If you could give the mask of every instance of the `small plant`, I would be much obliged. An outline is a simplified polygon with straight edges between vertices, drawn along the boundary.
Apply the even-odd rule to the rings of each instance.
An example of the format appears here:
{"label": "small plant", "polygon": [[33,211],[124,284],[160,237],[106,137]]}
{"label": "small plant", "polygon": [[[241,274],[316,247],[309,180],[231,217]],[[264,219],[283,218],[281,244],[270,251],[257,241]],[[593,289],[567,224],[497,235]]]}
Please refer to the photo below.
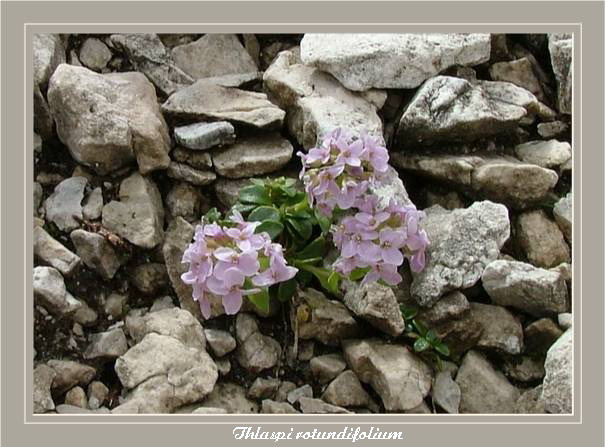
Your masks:
{"label": "small plant", "polygon": [[[413,271],[424,269],[424,254],[428,239],[418,223],[423,214],[412,205],[402,205],[393,200],[384,206],[369,192],[388,168],[388,152],[381,142],[366,135],[354,139],[338,128],[326,136],[318,147],[310,149],[307,154],[299,153],[303,165],[300,175],[303,185],[291,178],[251,179],[251,185],[240,190],[238,201],[224,218],[216,209],[209,210],[196,229],[194,242],[185,251],[182,261],[189,264],[189,271],[182,275],[183,281],[193,287],[193,298],[199,302],[203,315],[207,318],[211,313],[206,294],[221,296],[226,313],[233,314],[239,310],[244,296],[263,311],[267,311],[272,296],[283,302],[291,299],[299,284],[304,287],[315,280],[328,294],[341,296],[340,284],[343,278],[365,282],[378,281],[390,285],[397,285],[402,279],[397,270],[407,258]],[[326,260],[332,248],[336,248],[337,259],[331,263]]]}
{"label": "small plant", "polygon": [[418,309],[414,307],[407,307],[400,304],[400,309],[406,323],[405,333],[407,337],[414,339],[413,348],[415,352],[424,354],[431,359],[435,361],[439,370],[441,369],[441,356],[446,358],[450,356],[450,352],[448,347],[437,335],[434,329],[430,329],[421,321],[417,317],[418,313]]}

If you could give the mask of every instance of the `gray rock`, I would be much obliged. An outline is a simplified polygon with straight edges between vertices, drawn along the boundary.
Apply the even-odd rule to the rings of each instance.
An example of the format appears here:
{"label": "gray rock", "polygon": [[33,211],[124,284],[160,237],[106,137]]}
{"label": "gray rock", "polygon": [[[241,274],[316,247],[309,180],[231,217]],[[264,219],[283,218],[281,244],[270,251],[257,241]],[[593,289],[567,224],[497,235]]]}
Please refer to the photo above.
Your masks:
{"label": "gray rock", "polygon": [[572,239],[572,202],[573,198],[571,193],[568,193],[566,196],[561,198],[555,205],[553,209],[553,214],[556,222],[563,233],[567,241],[571,243]]}
{"label": "gray rock", "polygon": [[543,358],[536,358],[524,355],[519,357],[520,356],[505,359],[502,365],[502,370],[506,376],[515,381],[522,382],[534,382],[543,379],[545,373],[543,363]]}
{"label": "gray rock", "polygon": [[573,398],[573,329],[569,329],[549,348],[545,363],[545,375],[541,398],[543,400],[545,410],[549,413],[559,414],[572,412]]}
{"label": "gray rock", "polygon": [[573,83],[572,79],[573,67],[572,55],[573,41],[573,35],[570,33],[550,33],[548,37],[548,47],[550,54],[550,58],[557,83],[558,104],[559,112],[567,114],[571,114],[572,110],[572,87]]}
{"label": "gray rock", "polygon": [[35,303],[39,304],[51,313],[58,316],[67,316],[71,315],[81,307],[80,302],[75,299],[67,290],[62,276],[55,268],[41,266],[33,268],[33,290]]}
{"label": "gray rock", "polygon": [[313,391],[311,386],[307,384],[302,386],[294,389],[290,391],[287,395],[287,401],[294,405],[302,397],[313,398]]}
{"label": "gray rock", "polygon": [[235,180],[219,177],[214,184],[214,188],[218,201],[227,208],[229,208],[237,202],[239,195],[239,191],[246,186],[251,186],[250,179],[239,179]]}
{"label": "gray rock", "polygon": [[146,335],[141,342],[137,344],[116,360],[115,370],[123,386],[128,390],[132,390],[126,399],[136,404],[138,413],[146,413],[169,412],[180,406],[199,401],[212,391],[218,377],[216,366],[210,357],[204,350],[188,346],[172,336],[158,334],[153,332]]}
{"label": "gray rock", "polygon": [[518,242],[530,263],[538,267],[549,268],[557,266],[562,263],[567,263],[571,262],[571,255],[570,250],[558,225],[549,218],[543,210],[536,210],[523,213],[518,217],[516,228],[517,229],[516,236]]}
{"label": "gray rock", "polygon": [[229,145],[235,141],[235,131],[233,125],[225,121],[207,123],[203,122],[184,126],[177,127],[173,130],[176,142],[186,148],[194,150],[203,150],[218,146]]}
{"label": "gray rock", "polygon": [[293,390],[297,388],[297,386],[295,383],[288,381],[282,381],[275,395],[275,401],[279,402],[283,402],[287,400],[287,397],[289,393]]}
{"label": "gray rock", "polygon": [[544,92],[539,79],[534,72],[532,62],[526,57],[510,61],[498,62],[490,66],[489,71],[491,79],[495,81],[502,81],[509,82],[527,90],[534,94],[540,100],[544,100]]}
{"label": "gray rock", "polygon": [[56,412],[59,414],[109,414],[110,410],[104,407],[102,407],[96,410],[91,410],[72,405],[65,404],[61,404],[56,406]]}
{"label": "gray rock", "polygon": [[384,172],[376,182],[376,183],[368,188],[369,193],[377,197],[380,206],[388,206],[391,200],[395,200],[402,205],[411,205],[412,203],[397,171],[392,166],[388,166],[387,171]]}
{"label": "gray rock", "polygon": [[328,354],[312,358],[309,363],[310,369],[313,375],[319,383],[328,383],[344,370],[346,369],[346,364],[341,354]]}
{"label": "gray rock", "polygon": [[74,406],[85,409],[88,409],[88,400],[85,391],[81,387],[77,386],[68,391],[65,396],[64,404]]}
{"label": "gray rock", "polygon": [[264,93],[251,92],[233,88],[226,88],[204,80],[200,80],[189,86],[184,88],[171,95],[162,106],[162,111],[171,118],[180,118],[192,121],[215,120],[224,120],[259,128],[280,128],[286,113],[269,101]]}
{"label": "gray rock", "polygon": [[511,385],[503,374],[496,370],[482,355],[475,351],[469,351],[464,357],[456,378],[456,382],[460,388],[461,393],[460,408],[460,413],[506,414],[515,412],[515,405],[519,395],[518,389]]}
{"label": "gray rock", "polygon": [[43,190],[41,184],[37,182],[34,182],[33,192],[34,204],[33,202],[34,212],[34,216],[38,216],[38,215],[40,211],[40,206],[43,196]]}
{"label": "gray rock", "polygon": [[343,350],[345,359],[350,368],[355,372],[360,381],[370,384],[381,398],[387,411],[404,411],[415,407],[421,403],[428,393],[431,387],[432,375],[429,367],[407,349],[401,345],[388,344],[383,341],[375,339],[356,340],[350,339],[342,342]]}
{"label": "gray rock", "polygon": [[398,302],[392,289],[376,282],[368,283],[362,286],[352,282],[348,285],[343,302],[355,315],[364,319],[374,326],[386,333],[392,336],[397,336],[404,332],[405,327],[405,323],[400,310]]}
{"label": "gray rock", "polygon": [[532,141],[515,146],[515,152],[518,158],[527,163],[534,164],[546,168],[558,167],[571,159],[571,145],[566,142],[560,142],[554,139],[546,141]]}
{"label": "gray rock", "polygon": [[65,49],[60,35],[56,34],[48,34],[34,33],[32,40],[33,51],[34,107],[34,131],[44,139],[48,139],[52,137],[54,132],[54,120],[51,114],[46,100],[44,96],[50,78],[57,66],[65,61]]}
{"label": "gray rock", "polygon": [[258,400],[262,399],[266,399],[273,398],[280,384],[280,380],[276,378],[269,378],[267,379],[258,377],[260,378],[256,378],[248,390],[247,395],[249,398]]}
{"label": "gray rock", "polygon": [[404,170],[445,183],[469,187],[472,185],[472,174],[475,168],[484,163],[484,158],[473,155],[429,154],[418,154],[403,152],[394,152],[390,154],[390,160],[393,165]]}
{"label": "gray rock", "polygon": [[277,363],[281,355],[281,346],[276,340],[259,332],[255,332],[246,338],[236,351],[235,356],[239,364],[244,368],[253,373],[257,373],[263,370],[274,367]]}
{"label": "gray rock", "polygon": [[230,74],[212,77],[204,78],[205,81],[224,87],[228,87],[245,89],[254,88],[255,84],[262,82],[263,72],[256,71],[238,74]]}
{"label": "gray rock", "polygon": [[261,403],[261,413],[270,414],[298,414],[299,412],[287,402],[278,402],[268,399],[264,399]]}
{"label": "gray rock", "polygon": [[69,250],[62,244],[51,236],[41,227],[35,227],[33,233],[34,255],[44,263],[56,268],[61,273],[66,276],[70,275],[80,263],[80,257]]}
{"label": "gray rock", "polygon": [[163,287],[167,285],[168,281],[166,266],[161,263],[146,263],[136,266],[133,270],[131,276],[131,281],[135,288],[145,294],[152,295],[158,293]]}
{"label": "gray rock", "polygon": [[172,158],[177,162],[186,164],[196,169],[201,170],[205,170],[209,169],[213,167],[212,158],[209,151],[190,150],[180,147],[176,147],[171,154]]}
{"label": "gray rock", "polygon": [[477,346],[482,348],[494,350],[514,355],[520,354],[523,350],[524,344],[524,338],[523,329],[520,322],[507,310],[503,307],[479,303],[471,303],[471,308],[473,312],[474,318],[482,328],[481,335],[478,341]]}
{"label": "gray rock", "polygon": [[236,384],[227,382],[228,383],[218,383],[210,395],[205,400],[201,407],[209,407],[222,408],[229,414],[245,414],[258,413],[259,411],[257,403],[251,400],[246,397],[246,389]]}
{"label": "gray rock", "polygon": [[33,409],[34,413],[44,413],[55,409],[55,405],[51,393],[51,385],[56,374],[53,369],[46,365],[42,364],[36,367],[33,372]]}
{"label": "gray rock", "polygon": [[191,315],[188,311],[175,307],[170,309],[166,309],[148,313],[143,316],[130,316],[126,318],[125,326],[129,334],[133,339],[137,343],[141,342],[148,334],[153,333],[161,335],[169,336],[179,341],[187,348],[193,348],[202,351],[206,350],[206,340],[203,328],[197,319]]}
{"label": "gray rock", "polygon": [[99,74],[85,68],[62,64],[57,69],[51,79],[48,94],[50,108],[57,122],[57,131],[60,138],[68,147],[75,160],[103,175],[127,165],[136,158],[141,173],[145,174],[158,169],[165,169],[169,163],[170,140],[167,126],[160,111],[153,85],[139,72]]}
{"label": "gray rock", "polygon": [[194,42],[174,47],[171,51],[171,55],[177,66],[194,79],[198,79],[231,74],[238,74],[258,71],[258,67],[252,59],[235,34],[223,34],[209,33]]}
{"label": "gray rock", "polygon": [[542,390],[542,384],[536,387],[528,390],[523,393],[519,398],[516,403],[515,413],[522,414],[542,414],[546,413],[544,407],[544,403],[541,398]]}
{"label": "gray rock", "polygon": [[171,58],[169,53],[156,33],[124,33],[111,35],[110,39],[113,44],[124,51],[135,70],[143,73],[163,94],[168,95],[181,88],[192,83],[193,79],[178,67]]}
{"label": "gray rock", "polygon": [[327,403],[320,399],[311,398],[307,397],[300,397],[299,402],[301,411],[305,414],[347,414],[352,413],[344,408],[332,405]]}
{"label": "gray rock", "polygon": [[461,395],[461,391],[459,386],[452,378],[450,372],[438,372],[435,377],[432,389],[432,400],[449,414],[457,414],[459,410]]}
{"label": "gray rock", "polygon": [[83,177],[72,177],[64,180],[55,187],[54,191],[46,200],[44,204],[46,214],[45,215],[46,219],[54,223],[61,231],[69,231],[79,227],[79,222],[74,219],[74,215],[81,219],[83,216],[81,203],[84,197],[84,189],[87,183],[87,179]]}
{"label": "gray rock", "polygon": [[539,106],[538,101],[534,95],[526,90],[507,82],[483,81],[471,83],[463,79],[446,76],[436,76],[425,82],[417,92],[403,114],[399,123],[397,136],[398,146],[402,148],[419,145],[430,145],[442,142],[468,142],[514,129],[519,121],[528,115],[528,112],[537,110]]}
{"label": "gray rock", "polygon": [[539,123],[537,126],[537,131],[540,136],[544,138],[552,138],[557,137],[569,131],[569,125],[562,121],[553,121],[551,122]]}
{"label": "gray rock", "polygon": [[573,318],[572,313],[562,313],[558,315],[558,323],[560,327],[566,330],[572,327],[573,322]]}
{"label": "gray rock", "polygon": [[235,327],[236,337],[239,344],[243,343],[251,335],[255,333],[259,332],[258,322],[256,317],[249,313],[241,312],[236,316]]}
{"label": "gray rock", "polygon": [[236,347],[236,341],[230,333],[226,331],[214,329],[205,329],[204,331],[206,339],[209,345],[213,352],[216,356],[221,357],[233,351]]}
{"label": "gray rock", "polygon": [[195,169],[188,165],[175,162],[171,162],[167,169],[167,175],[171,178],[184,181],[196,185],[201,186],[209,184],[215,181],[216,175],[210,171],[202,171]]}
{"label": "gray rock", "polygon": [[111,293],[109,297],[105,301],[104,306],[104,310],[107,315],[114,319],[121,319],[121,318],[125,312],[129,296],[117,293]]}
{"label": "gray rock", "polygon": [[78,229],[71,232],[70,237],[78,254],[86,266],[97,272],[106,279],[112,279],[121,265],[120,261],[110,242],[104,237],[99,234],[86,231],[81,229]]}
{"label": "gray rock", "polygon": [[73,315],[73,320],[79,324],[83,326],[91,326],[95,324],[98,318],[97,312],[88,305],[84,300],[75,299],[79,302],[80,306]]}
{"label": "gray rock", "polygon": [[137,172],[122,181],[119,192],[120,201],[112,201],[103,207],[102,222],[105,227],[123,237],[135,245],[144,248],[153,248],[163,240],[164,211],[160,194],[158,189],[151,179],[142,176]]}
{"label": "gray rock", "polygon": [[220,376],[226,376],[231,370],[231,363],[229,359],[225,357],[221,358],[215,359],[215,363],[217,367]]}
{"label": "gray rock", "polygon": [[451,191],[444,193],[434,191],[426,190],[426,204],[428,208],[434,205],[438,205],[446,209],[451,210],[465,207],[464,202],[461,197],[459,193],[455,191]]}
{"label": "gray rock", "polygon": [[95,220],[101,217],[102,210],[103,206],[103,198],[102,189],[99,187],[97,187],[88,195],[84,202],[84,205],[82,209],[82,213],[84,218],[90,220]]}
{"label": "gray rock", "polygon": [[62,393],[78,385],[85,386],[95,377],[96,373],[95,368],[74,361],[53,359],[48,361],[47,365],[54,370],[55,374],[52,384],[52,389],[58,393]]}
{"label": "gray rock", "polygon": [[154,302],[149,310],[149,312],[154,312],[166,309],[170,309],[175,307],[173,303],[173,301],[172,297],[168,296],[162,296],[164,297],[157,298]]}
{"label": "gray rock", "polygon": [[442,295],[449,291],[468,288],[474,285],[480,278],[486,265],[498,258],[500,249],[511,234],[508,213],[505,206],[487,201],[476,202],[468,208],[449,211],[439,207],[432,207],[426,210],[426,218],[422,220],[420,225],[427,233],[430,243],[426,251],[426,266],[420,273],[412,273],[413,279],[411,291],[414,298],[423,306],[434,304]]}
{"label": "gray rock", "polygon": [[200,407],[192,412],[191,414],[227,414],[227,412],[225,409],[221,408],[204,407]]}
{"label": "gray rock", "polygon": [[302,64],[293,51],[283,51],[263,74],[263,85],[272,100],[289,113],[286,117],[288,128],[302,146],[307,149],[315,146],[318,139],[328,132],[339,127],[345,128],[357,135],[364,131],[376,137],[382,137],[382,123],[377,113],[377,107],[363,95],[348,90],[330,75],[310,66]]}
{"label": "gray rock", "polygon": [[328,300],[320,291],[308,288],[296,295],[290,316],[292,327],[298,327],[299,339],[314,339],[326,345],[337,346],[340,341],[357,335],[359,331],[357,323],[345,306],[340,301]]}
{"label": "gray rock", "polygon": [[94,381],[89,384],[87,391],[88,403],[88,407],[92,410],[98,409],[100,407],[105,403],[107,399],[109,394],[109,390],[102,382],[98,381]]}
{"label": "gray rock", "polygon": [[524,331],[526,343],[526,352],[536,355],[545,354],[552,345],[564,332],[549,318],[542,318],[531,323],[525,327]]}
{"label": "gray rock", "polygon": [[504,306],[510,306],[538,317],[547,316],[567,311],[568,293],[565,281],[560,273],[538,268],[526,263],[515,261],[496,260],[487,266],[482,276],[482,285],[492,300],[497,304]]}
{"label": "gray rock", "polygon": [[121,327],[104,332],[96,333],[91,335],[89,344],[83,355],[84,359],[105,359],[107,360],[117,358],[124,354],[128,351],[128,346],[126,338]]}
{"label": "gray rock", "polygon": [[200,189],[186,182],[179,182],[171,188],[166,198],[166,205],[172,217],[181,217],[190,222],[197,220],[200,218],[202,211],[202,203],[206,200]]}
{"label": "gray rock", "polygon": [[464,295],[457,291],[445,295],[430,308],[420,313],[419,318],[435,331],[438,336],[448,347],[452,355],[458,355],[463,353],[477,345],[484,327],[480,323],[476,318],[470,304]]}
{"label": "gray rock", "polygon": [[212,155],[213,164],[218,174],[225,177],[234,178],[251,177],[257,175],[273,172],[278,170],[291,160],[293,152],[293,148],[289,141],[285,139],[276,133],[264,136],[252,137],[240,140],[230,147],[214,151]]}
{"label": "gray rock", "polygon": [[96,38],[87,38],[80,48],[79,55],[79,61],[85,66],[95,71],[100,71],[104,69],[112,58],[112,54],[108,47],[100,40]]}
{"label": "gray rock", "polygon": [[322,399],[330,404],[342,407],[364,407],[370,404],[371,400],[369,395],[364,389],[359,380],[353,371],[347,370],[338,375],[328,386],[321,397]]}
{"label": "gray rock", "polygon": [[348,89],[356,91],[366,90],[370,88],[415,88],[425,80],[454,65],[476,65],[488,61],[490,56],[490,34],[439,33],[417,34],[362,34],[321,34],[307,33],[301,41],[301,58],[305,64],[314,66],[333,75]]}

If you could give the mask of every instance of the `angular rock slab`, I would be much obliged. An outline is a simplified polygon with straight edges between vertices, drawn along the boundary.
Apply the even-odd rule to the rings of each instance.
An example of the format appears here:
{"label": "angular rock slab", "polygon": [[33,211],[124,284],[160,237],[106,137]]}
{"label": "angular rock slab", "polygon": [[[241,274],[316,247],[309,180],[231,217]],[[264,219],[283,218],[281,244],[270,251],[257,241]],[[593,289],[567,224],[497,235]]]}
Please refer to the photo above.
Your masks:
{"label": "angular rock slab", "polygon": [[162,106],[162,111],[171,118],[189,120],[223,120],[258,128],[280,128],[286,113],[270,102],[265,94],[220,86],[202,79],[187,87],[183,88],[171,95]]}
{"label": "angular rock slab", "polygon": [[573,404],[573,364],[572,360],[573,348],[573,333],[572,329],[568,329],[550,348],[547,354],[545,365],[545,375],[541,397],[547,412],[556,414],[571,413]]}
{"label": "angular rock slab", "polygon": [[481,336],[478,341],[477,346],[481,348],[494,350],[514,355],[520,354],[524,349],[523,330],[520,322],[515,318],[513,314],[503,307],[480,303],[471,303],[471,309],[473,313],[473,318],[479,323],[482,328]]}
{"label": "angular rock slab", "polygon": [[460,413],[505,414],[515,413],[515,403],[520,395],[519,390],[512,385],[501,372],[497,371],[482,355],[475,351],[469,351],[465,356],[456,377],[456,382],[460,388],[461,393],[460,408]]}
{"label": "angular rock slab", "polygon": [[423,306],[431,306],[445,293],[454,290],[469,288],[479,280],[486,266],[498,258],[500,249],[511,234],[507,208],[503,205],[484,201],[475,203],[468,208],[448,211],[436,205],[426,210],[426,218],[421,221],[420,225],[427,233],[430,242],[426,252],[426,266],[420,273],[412,273],[413,279],[411,287],[412,296]]}
{"label": "angular rock slab", "polygon": [[82,219],[83,216],[81,203],[84,197],[84,190],[87,184],[87,179],[83,177],[71,177],[64,180],[56,186],[54,192],[48,197],[44,203],[46,214],[46,219],[52,221],[61,231],[69,231],[79,227],[80,223],[73,216]]}
{"label": "angular rock slab", "polygon": [[164,210],[160,193],[157,187],[151,179],[142,176],[138,173],[134,173],[121,182],[119,193],[120,201],[112,201],[103,207],[102,222],[105,227],[123,237],[135,245],[145,248],[153,248],[163,240]]}
{"label": "angular rock slab", "polygon": [[402,316],[396,296],[391,288],[380,284],[376,282],[372,282],[361,286],[355,283],[351,283],[345,294],[343,302],[355,315],[364,319],[374,326],[386,333],[392,336],[397,336],[404,332],[405,326],[405,322]]}
{"label": "angular rock slab", "polygon": [[548,46],[551,62],[557,83],[558,104],[559,112],[567,114],[571,114],[572,110],[572,87],[573,83],[572,79],[573,67],[572,55],[573,43],[573,35],[569,33],[551,33],[548,37]]}
{"label": "angular rock slab", "polygon": [[41,305],[52,314],[60,316],[67,316],[72,314],[82,306],[80,302],[73,297],[67,290],[62,276],[59,271],[51,267],[46,267],[40,266],[33,269],[33,290],[35,303]]}
{"label": "angular rock slab", "polygon": [[171,56],[177,66],[194,79],[206,78],[227,75],[257,72],[258,68],[235,34],[223,34],[209,33],[194,42],[174,47],[171,51]]}
{"label": "angular rock slab", "polygon": [[414,88],[426,80],[451,66],[458,65],[463,66],[479,64],[490,60],[490,34],[466,34],[458,33],[440,34],[436,33],[410,34],[362,34],[322,34],[306,33],[300,45],[302,63],[313,66],[331,74],[347,88],[354,91],[363,91],[372,88]]}
{"label": "angular rock slab", "polygon": [[376,137],[382,137],[382,122],[377,113],[378,107],[362,95],[349,91],[330,75],[307,65],[303,65],[292,51],[282,51],[263,75],[263,85],[272,101],[288,112],[286,119],[290,132],[306,150],[315,146],[318,139],[335,128],[342,127],[357,135],[364,131]]}
{"label": "angular rock slab", "polygon": [[185,126],[175,127],[174,134],[176,142],[186,148],[194,150],[204,150],[215,146],[231,144],[235,141],[235,131],[231,123],[224,122],[202,123],[196,123]]}
{"label": "angular rock slab", "polygon": [[515,152],[518,158],[527,163],[537,165],[546,168],[553,168],[558,167],[570,160],[572,156],[570,143],[562,142],[555,140],[539,141],[532,141],[515,146]]}
{"label": "angular rock slab", "polygon": [[240,140],[230,147],[214,151],[212,155],[212,161],[217,173],[222,176],[235,179],[270,173],[278,170],[291,160],[293,152],[293,148],[290,142],[276,133],[243,139]]}
{"label": "angular rock slab", "polygon": [[565,280],[559,272],[538,268],[528,264],[516,261],[496,260],[487,266],[482,275],[482,285],[494,303],[504,306],[510,306],[538,317],[551,316],[568,311],[568,292]]}
{"label": "angular rock slab", "polygon": [[414,96],[401,117],[397,133],[398,146],[402,148],[433,144],[443,142],[468,142],[514,129],[519,121],[530,113],[538,110],[539,103],[536,97],[528,91],[508,82],[482,81],[471,83],[463,79],[447,76],[437,76],[425,82]]}
{"label": "angular rock slab", "polygon": [[192,83],[194,79],[188,75],[178,67],[171,58],[169,53],[156,33],[124,33],[122,34],[115,34],[110,37],[112,43],[125,52],[129,60],[136,70],[145,74],[156,87],[161,92],[166,95],[171,95],[176,90]]}
{"label": "angular rock slab", "polygon": [[561,198],[555,205],[553,209],[553,213],[556,221],[564,235],[567,241],[571,243],[572,239],[572,211],[573,207],[572,205],[573,197],[571,193],[568,193],[565,197]]}
{"label": "angular rock slab", "polygon": [[180,406],[201,400],[212,391],[218,378],[218,374],[216,366],[211,358],[205,351],[187,346],[171,336],[148,333],[142,341],[116,360],[115,370],[121,382],[125,388],[132,391],[126,400],[136,402],[140,413],[169,412]]}
{"label": "angular rock slab", "polygon": [[404,346],[392,344],[376,339],[350,339],[342,342],[343,351],[346,362],[355,373],[361,382],[370,384],[381,398],[386,410],[394,412],[409,410],[421,404],[431,388],[432,373],[430,368]]}
{"label": "angular rock slab", "polygon": [[35,227],[33,232],[34,246],[34,255],[49,265],[57,269],[62,275],[69,275],[73,272],[75,268],[79,266],[81,258],[69,250],[62,244],[51,236],[41,227]]}
{"label": "angular rock slab", "polygon": [[57,132],[62,142],[66,144],[75,160],[93,169],[99,174],[103,175],[126,165],[136,158],[142,174],[167,167],[169,162],[170,139],[167,126],[160,111],[153,85],[139,72],[99,74],[85,68],[61,63],[49,82],[48,101],[57,125]]}
{"label": "angular rock slab", "polygon": [[104,237],[99,234],[86,231],[81,229],[78,229],[71,232],[70,237],[78,253],[86,266],[96,271],[106,279],[111,279],[120,267],[121,263],[110,242]]}
{"label": "angular rock slab", "polygon": [[49,80],[56,68],[61,64],[65,62],[65,49],[59,34],[49,34],[35,33],[32,38],[33,54],[33,76],[34,80],[33,84],[34,108],[34,131],[44,139],[48,139],[52,137],[54,132],[54,120],[52,116],[47,102],[44,95],[47,89]]}
{"label": "angular rock slab", "polygon": [[563,263],[567,263],[571,262],[571,253],[563,234],[558,225],[551,219],[547,215],[543,210],[533,210],[524,212],[518,216],[516,224],[516,240],[530,263],[536,266],[544,268],[553,268]]}

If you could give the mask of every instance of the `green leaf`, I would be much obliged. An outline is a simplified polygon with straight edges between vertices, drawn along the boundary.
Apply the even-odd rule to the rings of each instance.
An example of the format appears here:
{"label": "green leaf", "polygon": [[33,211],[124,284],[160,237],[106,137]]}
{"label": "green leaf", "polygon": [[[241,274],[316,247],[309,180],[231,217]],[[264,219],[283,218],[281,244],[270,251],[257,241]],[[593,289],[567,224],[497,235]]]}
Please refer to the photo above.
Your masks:
{"label": "green leaf", "polygon": [[339,287],[340,281],[342,277],[341,276],[338,272],[334,271],[329,275],[327,282],[329,287],[328,288],[329,291],[336,295],[340,293]]}
{"label": "green leaf", "polygon": [[204,221],[210,223],[214,223],[220,219],[221,218],[221,214],[217,209],[216,207],[212,207],[204,216]]}
{"label": "green leaf", "polygon": [[283,302],[289,301],[293,296],[296,291],[296,280],[293,278],[289,280],[281,283],[279,283],[277,296],[280,301]]}
{"label": "green leaf", "polygon": [[412,320],[418,313],[418,309],[413,307],[407,307],[403,305],[400,305],[400,309],[403,317],[405,321]]}
{"label": "green leaf", "polygon": [[284,228],[281,223],[276,221],[266,220],[256,227],[255,233],[267,232],[273,241],[280,235]]}
{"label": "green leaf", "polygon": [[415,326],[419,334],[423,337],[426,335],[428,330],[425,325],[421,322],[417,320],[414,320],[413,323]]}
{"label": "green leaf", "polygon": [[264,189],[264,187],[266,182],[264,179],[254,178],[250,178],[250,183],[252,183],[254,185],[263,186]]}
{"label": "green leaf", "polygon": [[287,220],[288,224],[292,226],[299,238],[303,241],[308,240],[311,236],[313,231],[313,227],[311,223],[308,219],[296,219],[288,218]]}
{"label": "green leaf", "polygon": [[431,330],[428,330],[425,337],[431,344],[431,345],[435,345],[435,343],[439,342],[439,339],[436,333],[433,329],[429,329]]}
{"label": "green leaf", "polygon": [[231,209],[232,210],[236,210],[240,212],[242,214],[246,214],[254,210],[258,205],[254,204],[246,204],[237,202]]}
{"label": "green leaf", "polygon": [[416,340],[413,346],[414,350],[417,352],[422,352],[430,348],[431,346],[430,344],[425,338],[421,337]]}
{"label": "green leaf", "polygon": [[240,190],[239,195],[239,200],[244,203],[250,203],[260,205],[271,205],[271,200],[264,187],[260,185],[253,185],[244,188]]}
{"label": "green leaf", "polygon": [[340,293],[338,286],[341,276],[336,272],[334,272],[325,268],[314,266],[308,265],[304,263],[294,261],[296,267],[307,271],[313,274],[319,281],[322,287],[327,291],[335,295],[339,295]]}
{"label": "green leaf", "polygon": [[307,259],[320,257],[321,258],[326,254],[328,247],[327,242],[323,236],[319,236],[306,246],[305,248],[294,255],[296,259],[304,260]]}
{"label": "green leaf", "polygon": [[324,216],[316,209],[314,213],[316,219],[322,231],[322,233],[327,234],[329,231],[331,227],[331,221],[329,217]]}
{"label": "green leaf", "polygon": [[255,222],[274,221],[280,222],[280,214],[279,210],[272,206],[258,206],[255,210],[251,212],[247,219],[249,221]]}
{"label": "green leaf", "polygon": [[254,294],[248,295],[248,299],[261,311],[265,313],[269,312],[270,304],[270,298],[267,288],[261,290],[261,292]]}
{"label": "green leaf", "polygon": [[370,267],[366,267],[368,268],[357,268],[352,271],[349,276],[350,281],[357,281],[361,279],[370,271]]}
{"label": "green leaf", "polygon": [[295,278],[296,278],[299,283],[302,287],[306,287],[311,281],[313,277],[313,276],[310,272],[300,269]]}
{"label": "green leaf", "polygon": [[440,354],[446,357],[449,357],[450,353],[449,347],[444,343],[442,342],[438,342],[438,343],[433,345],[434,349]]}

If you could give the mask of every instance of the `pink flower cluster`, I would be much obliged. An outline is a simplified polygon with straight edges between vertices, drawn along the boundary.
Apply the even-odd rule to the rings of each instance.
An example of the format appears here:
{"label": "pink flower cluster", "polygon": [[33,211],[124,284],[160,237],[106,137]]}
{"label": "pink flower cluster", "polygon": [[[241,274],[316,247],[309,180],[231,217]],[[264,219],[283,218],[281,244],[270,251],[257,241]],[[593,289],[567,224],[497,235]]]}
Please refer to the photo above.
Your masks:
{"label": "pink flower cluster", "polygon": [[341,129],[337,129],[327,134],[320,146],[310,149],[307,154],[300,152],[296,153],[301,157],[303,166],[300,175],[305,184],[305,189],[311,205],[315,203],[319,211],[326,216],[330,216],[336,206],[345,211],[353,206],[357,198],[363,194],[379,175],[388,169],[388,151],[380,142],[364,133],[360,138],[354,139]]}
{"label": "pink flower cluster", "polygon": [[369,269],[362,280],[362,284],[381,279],[392,286],[401,282],[402,278],[398,272],[398,268],[403,262],[405,257],[409,260],[412,271],[417,272],[423,270],[425,263],[425,249],[428,244],[428,239],[425,231],[419,228],[418,222],[425,214],[412,205],[403,206],[392,200],[387,207],[380,207],[376,196],[364,196],[357,199],[356,206],[359,210],[356,214],[343,217],[338,225],[333,226],[332,231],[334,244],[340,251],[340,255],[333,265],[335,270],[348,276],[356,268]]}
{"label": "pink flower cluster", "polygon": [[231,219],[235,227],[223,227],[213,223],[196,226],[194,240],[184,252],[182,263],[189,263],[189,270],[181,276],[183,282],[192,286],[194,299],[198,302],[203,316],[207,319],[211,314],[210,304],[207,294],[221,297],[226,314],[232,315],[238,312],[241,307],[244,295],[249,295],[261,292],[262,288],[288,280],[294,277],[299,269],[289,266],[284,259],[282,245],[273,243],[266,232],[255,234],[255,229],[261,222],[246,222],[238,212],[234,211]]}

